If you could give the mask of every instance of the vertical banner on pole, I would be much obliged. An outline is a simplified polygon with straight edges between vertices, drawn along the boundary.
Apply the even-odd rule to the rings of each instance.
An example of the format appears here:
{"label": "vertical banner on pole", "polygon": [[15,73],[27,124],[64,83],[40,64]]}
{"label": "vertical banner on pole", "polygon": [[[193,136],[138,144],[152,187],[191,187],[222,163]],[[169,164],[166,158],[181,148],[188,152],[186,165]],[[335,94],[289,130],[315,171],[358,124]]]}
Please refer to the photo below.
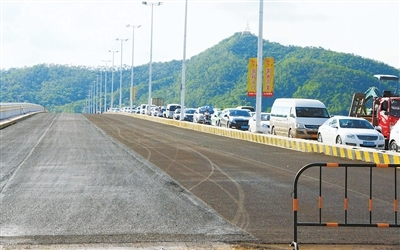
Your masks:
{"label": "vertical banner on pole", "polygon": [[248,69],[248,96],[253,97],[257,96],[256,95],[257,76],[257,58],[249,58]]}
{"label": "vertical banner on pole", "polygon": [[262,96],[268,97],[272,97],[274,94],[274,58],[264,58],[264,70],[263,68],[264,74],[263,81]]}
{"label": "vertical banner on pole", "polygon": [[135,101],[136,91],[136,87],[132,87],[131,89],[132,97],[132,101]]}

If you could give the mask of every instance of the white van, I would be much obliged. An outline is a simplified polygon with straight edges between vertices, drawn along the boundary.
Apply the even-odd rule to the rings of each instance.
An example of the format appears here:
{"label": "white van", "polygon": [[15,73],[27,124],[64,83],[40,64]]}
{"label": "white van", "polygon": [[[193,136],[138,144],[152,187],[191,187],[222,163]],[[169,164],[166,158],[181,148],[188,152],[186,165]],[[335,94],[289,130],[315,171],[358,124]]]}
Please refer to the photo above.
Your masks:
{"label": "white van", "polygon": [[146,110],[147,104],[141,104],[140,107],[140,114],[146,114]]}
{"label": "white van", "polygon": [[317,139],[317,134],[319,126],[323,124],[330,116],[325,106],[321,101],[313,99],[280,98],[279,98],[274,101],[271,109],[270,122],[270,133],[274,135],[280,135],[292,138]]}
{"label": "white van", "polygon": [[179,104],[168,104],[166,108],[166,118],[168,118],[172,119],[175,111],[176,109],[181,108],[181,105]]}

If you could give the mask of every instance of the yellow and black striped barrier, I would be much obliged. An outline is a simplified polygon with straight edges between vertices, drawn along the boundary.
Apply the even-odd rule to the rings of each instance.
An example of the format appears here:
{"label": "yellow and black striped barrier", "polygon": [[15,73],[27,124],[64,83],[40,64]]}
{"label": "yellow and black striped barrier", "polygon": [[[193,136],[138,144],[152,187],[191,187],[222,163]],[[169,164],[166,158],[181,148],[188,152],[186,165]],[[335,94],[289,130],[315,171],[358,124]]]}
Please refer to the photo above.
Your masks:
{"label": "yellow and black striped barrier", "polygon": [[[337,227],[367,227],[390,228],[400,228],[400,225],[398,217],[398,196],[397,192],[398,188],[396,168],[400,168],[400,164],[351,164],[329,163],[311,163],[301,168],[295,175],[293,187],[293,204],[294,226],[294,239],[291,244],[295,250],[298,250],[298,226],[314,226]],[[322,199],[322,168],[344,168],[344,179],[343,188],[344,192],[343,207],[344,216],[342,222],[322,222],[322,215],[323,204]],[[369,168],[369,193],[368,206],[369,218],[367,223],[348,223],[348,211],[349,207],[348,188],[348,168]],[[393,188],[387,191],[388,195],[393,192],[393,220],[385,222],[373,222],[373,172],[373,168],[384,169],[393,169]],[[298,184],[300,176],[308,169],[314,167],[319,167],[319,177],[318,181],[319,183],[318,206],[318,221],[312,222],[299,222],[298,219],[299,206],[298,193]],[[309,208],[308,204],[306,208]]]}
{"label": "yellow and black striped barrier", "polygon": [[343,145],[330,145],[321,143],[314,140],[309,140],[283,137],[266,134],[252,133],[244,131],[194,123],[190,122],[176,120],[138,114],[120,113],[115,113],[128,115],[157,122],[179,127],[198,131],[222,136],[254,142],[274,146],[310,153],[320,153],[336,157],[345,158],[352,160],[357,160],[370,163],[397,164],[400,164],[400,153],[396,152],[362,148],[354,148]]}

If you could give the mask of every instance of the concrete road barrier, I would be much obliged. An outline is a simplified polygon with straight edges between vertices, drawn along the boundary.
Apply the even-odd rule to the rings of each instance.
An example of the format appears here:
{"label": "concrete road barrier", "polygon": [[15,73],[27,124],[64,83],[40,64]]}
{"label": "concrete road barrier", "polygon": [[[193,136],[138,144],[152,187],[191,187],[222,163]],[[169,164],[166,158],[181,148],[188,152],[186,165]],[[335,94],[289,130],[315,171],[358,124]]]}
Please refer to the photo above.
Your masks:
{"label": "concrete road barrier", "polygon": [[400,164],[400,154],[397,152],[364,148],[355,148],[343,145],[332,145],[324,144],[314,140],[310,140],[290,138],[266,134],[251,133],[251,132],[200,124],[189,122],[163,118],[138,114],[122,113],[114,113],[116,114],[127,115],[170,125],[212,134],[238,139],[260,143],[268,145],[281,147],[303,152],[314,153],[321,153],[332,156],[372,163],[395,164]]}
{"label": "concrete road barrier", "polygon": [[46,112],[46,109],[42,106],[37,104],[27,103],[0,103],[0,129],[2,129],[15,123],[20,120],[24,119],[32,115],[37,113]]}

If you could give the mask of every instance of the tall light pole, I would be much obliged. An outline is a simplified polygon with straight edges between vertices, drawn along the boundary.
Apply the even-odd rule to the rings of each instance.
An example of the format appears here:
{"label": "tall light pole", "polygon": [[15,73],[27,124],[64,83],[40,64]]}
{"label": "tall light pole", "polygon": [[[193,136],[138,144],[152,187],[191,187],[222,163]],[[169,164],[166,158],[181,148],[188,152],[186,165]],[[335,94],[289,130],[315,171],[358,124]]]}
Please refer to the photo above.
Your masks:
{"label": "tall light pole", "polygon": [[119,111],[123,110],[122,109],[122,64],[123,48],[123,43],[124,41],[128,41],[128,39],[126,39],[116,38],[116,40],[121,42],[121,54],[120,71],[120,90],[119,107]]}
{"label": "tall light pole", "polygon": [[105,62],[106,66],[105,67],[105,76],[104,91],[104,113],[107,112],[107,97],[106,99],[107,91],[107,70],[108,70],[107,66],[107,62],[110,62],[110,60],[103,60],[101,61]]}
{"label": "tall light pole", "polygon": [[98,80],[94,81],[94,100],[93,98],[94,102],[94,113],[97,113],[97,108],[98,108],[97,106],[98,102],[97,104],[98,95],[97,97],[98,93],[98,87],[99,77],[97,74],[97,79]]}
{"label": "tall light pole", "polygon": [[119,52],[117,51],[112,51],[110,50],[108,51],[112,53],[112,77],[111,82],[112,80],[111,91],[111,101],[110,110],[113,111],[114,95],[114,89],[113,91],[114,83],[114,54]]}
{"label": "tall light pole", "polygon": [[[97,75],[97,83],[96,87],[97,91],[96,89],[97,94],[96,94],[97,99],[96,106],[96,113],[97,113],[99,109],[101,111],[101,83],[101,76]],[[99,79],[100,77],[100,81]],[[97,105],[98,103],[98,107]]]}
{"label": "tall light pole", "polygon": [[183,121],[185,116],[185,84],[186,78],[185,80],[186,74],[186,41],[187,21],[187,0],[185,2],[185,14],[184,31],[184,35],[183,52],[182,71],[182,75],[181,94],[181,111],[180,120]]}
{"label": "tall light pole", "polygon": [[96,90],[95,92],[96,86],[96,81],[91,82],[93,83],[92,86],[92,112],[90,113],[94,114],[95,112],[95,103],[96,105],[95,100]]}
{"label": "tall light pole", "polygon": [[150,52],[149,73],[149,84],[148,103],[148,108],[147,113],[150,114],[150,110],[152,103],[152,92],[151,94],[152,88],[152,54],[153,36],[153,8],[154,6],[158,6],[162,4],[162,2],[155,2],[151,3],[146,1],[143,1],[142,4],[151,6],[151,33]]}
{"label": "tall light pole", "polygon": [[261,123],[261,118],[262,96],[262,90],[263,62],[262,55],[263,57],[263,0],[260,0],[259,11],[259,26],[258,45],[257,66],[257,79],[256,104],[256,132],[260,131]]}
{"label": "tall light pole", "polygon": [[132,33],[132,55],[131,72],[131,79],[130,96],[130,112],[132,112],[132,106],[134,90],[133,80],[134,64],[134,34],[135,28],[139,28],[142,26],[140,25],[133,25],[127,24],[126,27],[131,28],[132,28],[133,32]]}
{"label": "tall light pole", "polygon": [[87,110],[90,115],[91,112],[91,87],[92,87],[90,83],[89,92],[88,105],[88,109]]}

